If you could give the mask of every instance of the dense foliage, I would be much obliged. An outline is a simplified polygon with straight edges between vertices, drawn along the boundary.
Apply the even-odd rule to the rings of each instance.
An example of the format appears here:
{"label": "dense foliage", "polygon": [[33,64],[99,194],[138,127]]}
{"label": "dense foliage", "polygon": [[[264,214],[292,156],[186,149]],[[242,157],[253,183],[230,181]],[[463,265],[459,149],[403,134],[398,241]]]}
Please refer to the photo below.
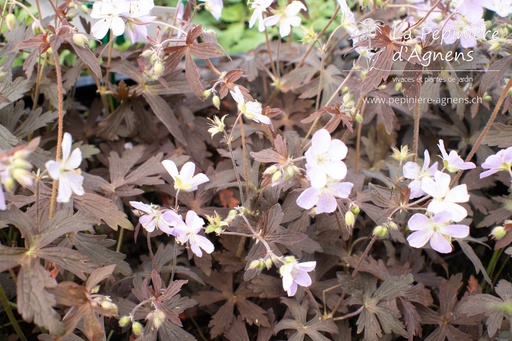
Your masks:
{"label": "dense foliage", "polygon": [[[277,0],[231,1],[226,8],[221,0],[178,1],[176,9],[155,5],[154,0],[6,0],[1,3],[0,100],[0,338],[52,340],[375,340],[490,340],[511,338],[512,300],[509,259],[512,252],[512,127],[511,29],[512,5],[509,0],[388,1],[384,0],[291,1]],[[230,56],[219,42],[222,33],[230,51],[242,51],[255,42],[262,43],[243,55]],[[228,28],[218,35],[203,27],[218,19]]]}

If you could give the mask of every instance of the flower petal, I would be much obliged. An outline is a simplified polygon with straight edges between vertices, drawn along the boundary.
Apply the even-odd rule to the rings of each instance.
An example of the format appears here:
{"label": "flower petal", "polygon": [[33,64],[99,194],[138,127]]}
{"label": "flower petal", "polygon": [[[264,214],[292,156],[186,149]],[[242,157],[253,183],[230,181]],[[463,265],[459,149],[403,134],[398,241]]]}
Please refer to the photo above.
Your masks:
{"label": "flower petal", "polygon": [[441,234],[441,233],[437,232],[432,235],[432,236],[430,240],[430,246],[435,250],[441,253],[450,253],[452,250],[452,246],[448,240]]}
{"label": "flower petal", "polygon": [[319,198],[320,194],[320,190],[312,187],[310,187],[303,191],[297,199],[296,202],[298,206],[304,209],[310,209],[318,203]]}
{"label": "flower petal", "polygon": [[170,160],[165,160],[161,162],[164,167],[174,180],[179,174],[177,167],[174,161]]}
{"label": "flower petal", "polygon": [[317,214],[326,213],[331,213],[335,211],[337,207],[337,203],[335,198],[334,195],[328,193],[324,191],[320,194],[320,196],[317,204],[317,208],[316,212]]}
{"label": "flower petal", "polygon": [[422,248],[430,239],[432,235],[433,231],[431,230],[420,230],[410,234],[407,238],[407,240],[410,246],[413,247],[418,248]]}

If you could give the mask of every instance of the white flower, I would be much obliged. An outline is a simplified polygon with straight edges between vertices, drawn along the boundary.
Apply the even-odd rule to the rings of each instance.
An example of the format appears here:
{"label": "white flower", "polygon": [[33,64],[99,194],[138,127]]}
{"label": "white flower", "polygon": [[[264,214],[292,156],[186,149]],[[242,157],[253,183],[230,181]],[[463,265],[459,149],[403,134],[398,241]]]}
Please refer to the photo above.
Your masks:
{"label": "white flower", "polygon": [[209,178],[203,173],[199,173],[194,176],[195,168],[195,164],[192,162],[188,162],[184,164],[180,172],[177,168],[176,164],[171,160],[163,160],[162,164],[171,176],[175,182],[174,187],[177,190],[188,192],[197,190],[198,185],[208,182]]}
{"label": "white flower", "polygon": [[115,36],[119,36],[123,34],[125,30],[125,23],[121,16],[124,13],[129,13],[129,2],[125,0],[98,0],[94,2],[91,14],[92,19],[101,19],[95,23],[91,29],[91,33],[98,39],[102,39],[107,33],[110,28],[112,31]]}
{"label": "white flower", "polygon": [[466,238],[469,234],[469,226],[460,224],[452,224],[452,214],[449,212],[443,211],[435,214],[433,217],[418,213],[413,215],[408,222],[408,226],[411,231],[414,231],[407,239],[409,243],[412,247],[419,248],[423,247],[428,241],[433,249],[441,253],[449,253],[452,251],[451,238]]}
{"label": "white flower", "polygon": [[512,147],[508,147],[510,148],[500,150],[499,152],[486,158],[485,162],[480,166],[484,169],[488,170],[483,172],[479,175],[481,179],[485,177],[489,176],[500,171],[508,171],[512,177]]}
{"label": "white flower", "polygon": [[265,26],[263,17],[263,13],[266,12],[267,8],[272,4],[274,0],[255,0],[251,5],[251,9],[255,9],[249,21],[249,27],[252,28],[257,20],[258,20],[258,30],[261,32],[265,30]]}
{"label": "white flower", "polygon": [[198,234],[203,228],[205,221],[197,215],[193,210],[188,211],[186,216],[185,221],[180,223],[175,227],[174,232],[177,241],[183,244],[188,243],[193,253],[198,257],[202,257],[202,250],[209,254],[211,254],[214,250],[214,246],[209,239],[203,236]]}
{"label": "white flower", "polygon": [[[303,191],[296,201],[298,206],[305,209],[310,209],[314,206],[316,206],[316,214],[327,213],[331,213],[335,211],[337,207],[336,197],[345,199],[348,198],[353,187],[353,184],[349,182],[340,182],[330,178],[324,187],[320,188],[310,187]],[[308,179],[311,181],[308,171],[307,173]],[[308,165],[306,165],[307,169]]]}
{"label": "white flower", "polygon": [[437,213],[445,211],[450,212],[454,221],[459,222],[467,216],[467,212],[465,208],[457,204],[469,201],[470,197],[468,193],[466,184],[459,185],[451,189],[449,187],[451,179],[450,175],[444,173],[437,170],[433,178],[425,178],[421,185],[422,190],[429,195],[433,197],[427,208],[428,212]]}
{"label": "white flower", "polygon": [[153,205],[148,205],[141,202],[133,201],[129,201],[130,205],[136,209],[145,213],[147,213],[139,217],[139,221],[142,226],[146,230],[151,233],[156,229],[158,229],[167,234],[174,235],[174,227],[180,222],[182,222],[182,218],[172,210],[165,209],[161,209],[157,206]]}
{"label": "white flower", "polygon": [[477,168],[475,164],[471,162],[464,162],[457,152],[453,150],[448,154],[444,146],[444,141],[440,138],[438,146],[441,152],[443,159],[443,163],[444,167],[448,172],[452,173],[457,172],[460,170],[465,170]]}
{"label": "white flower", "polygon": [[200,0],[200,1],[205,3],[205,7],[212,15],[216,20],[220,19],[223,7],[223,3],[222,0]]}
{"label": "white flower", "polygon": [[303,3],[299,1],[294,1],[279,11],[274,15],[265,19],[264,20],[264,26],[273,26],[279,23],[279,29],[281,37],[285,37],[289,35],[291,31],[291,26],[297,27],[301,25],[301,20],[298,14],[301,10],[307,11],[307,9]]}
{"label": "white flower", "polygon": [[314,270],[316,266],[316,262],[315,261],[299,263],[293,256],[288,256],[284,258],[285,264],[282,265],[279,270],[283,283],[283,289],[287,292],[288,296],[294,296],[296,292],[299,285],[305,287],[309,287],[312,283],[311,276],[307,273]]}
{"label": "white flower", "polygon": [[262,114],[262,107],[260,102],[254,101],[245,102],[243,95],[239,87],[235,86],[234,92],[230,91],[232,97],[237,103],[238,110],[245,116],[250,119],[258,123],[263,123],[268,125],[272,124],[270,118]]}
{"label": "white flower", "polygon": [[343,180],[347,174],[347,168],[345,164],[342,160],[347,156],[348,149],[342,141],[337,139],[331,139],[330,133],[325,129],[320,129],[312,136],[312,144],[305,154],[308,166],[307,173],[311,183],[311,186],[315,188],[322,188],[326,186],[328,177],[337,180]]}
{"label": "white flower", "polygon": [[57,202],[61,202],[63,203],[68,202],[73,192],[77,195],[83,195],[84,191],[82,185],[83,181],[83,177],[80,173],[80,169],[76,169],[80,166],[82,159],[81,151],[77,148],[71,152],[72,142],[72,138],[69,133],[65,133],[62,142],[62,161],[55,161],[51,160],[46,163],[46,168],[51,178],[59,181]]}
{"label": "white flower", "polygon": [[410,189],[410,200],[424,195],[425,193],[422,189],[422,184],[425,178],[429,178],[433,176],[437,170],[438,166],[437,161],[431,166],[429,168],[430,161],[430,157],[427,149],[424,153],[424,160],[423,165],[421,168],[417,163],[413,162],[408,162],[404,165],[403,170],[403,174],[405,178],[413,180],[408,186]]}

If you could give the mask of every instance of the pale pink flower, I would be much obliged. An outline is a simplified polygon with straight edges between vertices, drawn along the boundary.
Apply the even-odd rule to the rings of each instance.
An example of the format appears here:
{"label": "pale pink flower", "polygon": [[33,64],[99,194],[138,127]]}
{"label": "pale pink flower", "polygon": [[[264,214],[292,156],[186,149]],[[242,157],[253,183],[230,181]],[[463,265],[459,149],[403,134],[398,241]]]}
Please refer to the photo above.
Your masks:
{"label": "pale pink flower", "polygon": [[154,0],[131,0],[129,3],[129,10],[127,14],[129,19],[126,24],[126,31],[132,42],[132,43],[136,43],[140,37],[146,38],[148,32],[147,27],[148,24],[156,18],[150,15],[150,11],[154,8]]}
{"label": "pale pink flower", "polygon": [[512,175],[512,147],[501,150],[496,154],[489,156],[481,166],[484,169],[488,169],[485,171],[480,174],[480,178],[484,178],[500,171],[507,171]]}
{"label": "pale pink flower", "polygon": [[450,212],[454,221],[459,222],[467,216],[467,212],[465,208],[457,203],[469,202],[470,197],[468,193],[466,184],[459,185],[451,189],[450,188],[451,176],[440,171],[436,171],[434,178],[425,178],[422,183],[421,188],[427,194],[433,197],[427,208],[428,212],[435,213],[446,211]]}
{"label": "pale pink flower", "polygon": [[223,7],[223,1],[221,0],[200,0],[200,2],[204,2],[206,10],[208,10],[216,20],[219,20],[221,16]]}
{"label": "pale pink flower", "polygon": [[480,0],[459,0],[455,7],[457,11],[463,15],[469,22],[474,23],[478,23],[482,18],[484,13],[482,1]]}
{"label": "pale pink flower", "polygon": [[202,250],[209,254],[211,254],[214,250],[214,246],[209,239],[203,236],[198,234],[202,230],[205,223],[203,219],[198,216],[193,210],[188,211],[184,222],[179,223],[174,230],[174,234],[177,241],[183,244],[188,243],[193,253],[198,257],[202,257]]}
{"label": "pale pink flower", "polygon": [[287,292],[288,296],[294,296],[298,288],[298,285],[305,287],[309,287],[312,283],[311,276],[307,273],[314,270],[316,266],[316,262],[314,261],[300,263],[292,256],[288,256],[284,258],[284,264],[280,267],[279,271],[282,278],[283,284],[283,289]]}
{"label": "pale pink flower", "polygon": [[157,229],[161,230],[161,231],[170,235],[174,235],[173,231],[175,226],[180,222],[182,222],[182,218],[177,214],[173,211],[168,209],[162,209],[155,205],[148,205],[141,202],[133,201],[129,201],[130,205],[136,209],[147,214],[139,216],[139,221],[143,228],[150,233]]}
{"label": "pale pink flower", "polygon": [[440,138],[438,146],[440,150],[442,155],[444,168],[451,173],[457,172],[460,170],[465,170],[477,168],[475,164],[471,162],[464,162],[462,158],[458,154],[457,152],[453,150],[448,154],[446,150],[444,145],[444,141]]}
{"label": "pale pink flower", "polygon": [[331,139],[330,133],[325,129],[319,129],[312,137],[311,145],[305,154],[307,162],[307,174],[313,188],[321,188],[325,187],[329,177],[336,180],[341,180],[345,178],[347,174],[347,168],[345,164],[342,160],[347,156],[348,149],[342,141],[337,139]]}
{"label": "pale pink flower", "polygon": [[74,194],[82,196],[84,192],[82,185],[84,177],[80,173],[80,169],[78,169],[82,161],[82,155],[80,149],[76,148],[71,153],[72,142],[72,138],[69,133],[65,133],[62,142],[62,161],[55,161],[51,160],[46,163],[46,168],[50,176],[54,180],[59,180],[57,202],[63,203],[68,202],[73,192]]}
{"label": "pale pink flower", "polygon": [[423,165],[421,168],[417,163],[413,162],[407,162],[403,167],[403,174],[405,178],[413,180],[408,186],[410,189],[410,200],[425,195],[425,192],[421,189],[424,179],[432,177],[438,169],[438,165],[436,161],[433,165],[429,167],[430,161],[430,156],[428,150],[424,150],[424,158]]}
{"label": "pale pink flower", "polygon": [[[353,184],[349,182],[339,182],[330,178],[324,187],[320,188],[310,187],[303,191],[296,201],[298,206],[305,209],[310,209],[316,206],[316,214],[335,212],[337,205],[336,198],[340,198],[344,199],[348,198],[353,187]],[[308,175],[308,177],[311,182],[311,178]]]}
{"label": "pale pink flower", "polygon": [[271,124],[270,118],[262,114],[262,108],[261,103],[256,101],[252,101],[246,102],[240,89],[238,86],[235,86],[234,91],[230,91],[230,93],[233,98],[237,103],[238,110],[246,117],[258,123],[261,123],[269,125]]}
{"label": "pale pink flower", "polygon": [[264,26],[273,26],[279,23],[279,29],[281,37],[285,37],[289,35],[291,31],[291,27],[297,27],[301,25],[301,20],[298,15],[301,10],[307,11],[306,6],[302,2],[298,1],[294,1],[282,9],[274,13],[274,15],[264,19]]}
{"label": "pale pink flower", "polygon": [[461,15],[455,14],[444,26],[441,39],[441,44],[451,44],[460,38],[460,43],[463,48],[475,47],[477,44],[477,39],[482,38],[485,34],[486,30],[485,23],[482,18],[476,22],[471,22]]}
{"label": "pale pink flower", "polygon": [[274,0],[254,0],[251,4],[251,9],[255,9],[249,21],[249,27],[252,28],[257,20],[258,20],[258,30],[261,32],[265,30],[265,26],[264,22],[263,13],[265,13],[268,7],[272,4]]}
{"label": "pale pink flower", "polygon": [[129,11],[129,2],[126,0],[98,0],[94,2],[91,13],[91,17],[95,19],[101,19],[92,26],[91,31],[95,38],[102,39],[107,33],[110,28],[115,37],[123,34],[126,26],[124,21],[121,17],[121,15]]}
{"label": "pale pink flower", "polygon": [[411,231],[416,231],[409,235],[407,239],[410,246],[417,248],[421,248],[429,242],[431,247],[435,250],[441,253],[449,253],[452,251],[451,238],[464,238],[468,236],[470,228],[466,225],[452,223],[452,214],[446,211],[442,211],[435,214],[433,217],[418,213],[413,215],[408,222],[408,226]]}
{"label": "pale pink flower", "polygon": [[170,160],[163,160],[162,164],[174,180],[174,188],[181,191],[188,192],[197,190],[198,186],[209,181],[209,179],[204,173],[199,173],[194,176],[195,169],[195,165],[193,162],[189,162],[185,163],[179,172],[174,161]]}

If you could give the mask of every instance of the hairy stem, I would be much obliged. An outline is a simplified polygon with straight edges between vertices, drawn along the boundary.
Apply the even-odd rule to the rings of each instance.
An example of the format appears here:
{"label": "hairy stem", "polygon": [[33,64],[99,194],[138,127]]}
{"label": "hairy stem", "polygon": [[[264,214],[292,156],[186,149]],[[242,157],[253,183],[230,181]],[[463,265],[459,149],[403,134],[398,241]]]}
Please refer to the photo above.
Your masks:
{"label": "hairy stem", "polygon": [[[239,124],[241,136],[242,142],[241,140],[242,145],[243,163],[245,182],[245,193],[246,197],[249,197],[249,175],[247,158],[246,151],[246,143],[244,130],[243,125],[243,119],[241,114],[239,117]],[[246,203],[242,202],[242,206]]]}
{"label": "hairy stem", "polygon": [[19,325],[12,311],[9,301],[1,284],[0,285],[0,300],[2,304],[10,322],[15,330],[19,338],[23,341],[27,341],[27,339],[24,334]]}
{"label": "hairy stem", "polygon": [[359,309],[353,312],[340,317],[334,318],[333,317],[333,321],[338,321],[342,320],[355,316],[359,315],[363,310],[364,308],[364,306],[361,306]]}
{"label": "hairy stem", "polygon": [[[362,121],[357,124],[356,149],[355,169],[355,171],[356,175],[358,172],[359,168],[360,152],[361,138],[362,128],[363,122]],[[366,107],[366,103],[364,102],[361,109],[361,117],[363,117]]]}
{"label": "hairy stem", "polygon": [[354,267],[354,272],[352,273],[352,277],[355,277],[359,270],[359,268],[362,262],[366,257],[369,253],[373,245],[377,239],[378,238],[377,235],[374,235],[364,252],[359,259],[359,260],[355,268]]}
{"label": "hairy stem", "polygon": [[[64,109],[63,105],[64,101],[63,94],[64,92],[62,80],[62,76],[59,58],[58,51],[54,50],[53,53],[55,64],[56,78],[57,82],[58,96],[58,125],[57,138],[56,155],[56,159],[58,162],[61,158],[61,150],[63,135],[63,123]],[[50,219],[54,216],[56,202],[57,192],[57,180],[54,180],[52,184],[52,192],[50,202],[50,206],[49,215]]]}

